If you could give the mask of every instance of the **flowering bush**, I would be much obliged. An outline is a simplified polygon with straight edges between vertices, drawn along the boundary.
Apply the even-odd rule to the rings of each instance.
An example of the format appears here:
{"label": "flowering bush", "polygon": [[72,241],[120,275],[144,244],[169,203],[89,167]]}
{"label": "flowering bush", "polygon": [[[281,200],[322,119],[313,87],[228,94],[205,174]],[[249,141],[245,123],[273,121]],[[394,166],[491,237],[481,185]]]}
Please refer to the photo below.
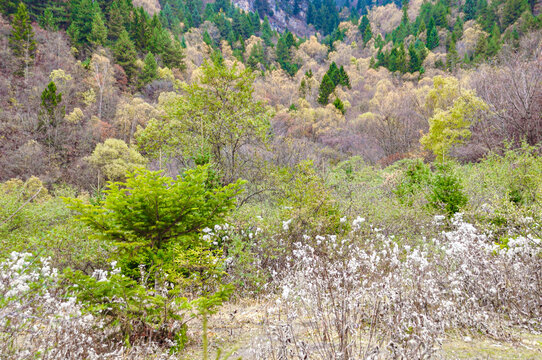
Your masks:
{"label": "flowering bush", "polygon": [[360,219],[356,219],[348,236],[342,239],[336,236],[315,236],[317,247],[310,246],[315,240],[295,244],[294,260],[288,268],[276,277],[282,288],[281,294],[266,323],[267,341],[258,343],[253,350],[255,358],[285,358],[352,359],[382,357],[417,359],[432,358],[448,330],[454,328],[480,331],[491,336],[504,336],[506,326],[520,326],[533,330],[542,330],[542,285],[538,278],[542,270],[539,239],[519,237],[509,241],[507,246],[494,245],[491,236],[479,234],[475,227],[463,221],[460,214],[453,219],[451,230],[421,244],[409,246],[403,241],[374,232],[369,236],[363,235]]}

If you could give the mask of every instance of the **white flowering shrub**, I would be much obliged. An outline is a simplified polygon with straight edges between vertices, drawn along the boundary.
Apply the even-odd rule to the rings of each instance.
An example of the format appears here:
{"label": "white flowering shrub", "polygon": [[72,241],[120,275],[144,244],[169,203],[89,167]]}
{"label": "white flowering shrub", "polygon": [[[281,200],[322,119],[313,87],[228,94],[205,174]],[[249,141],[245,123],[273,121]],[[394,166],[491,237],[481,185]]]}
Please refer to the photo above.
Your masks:
{"label": "white flowering shrub", "polygon": [[91,315],[82,313],[82,309],[76,298],[60,290],[58,272],[50,267],[48,259],[39,259],[28,253],[20,253],[12,252],[10,257],[0,264],[0,357],[4,359],[25,359],[29,358],[58,359],[83,359],[113,358],[122,355],[124,348],[100,340],[106,335],[106,330],[94,331],[102,325]]}
{"label": "white flowering shrub", "polygon": [[475,227],[465,223],[459,214],[452,220],[452,228],[437,238],[410,247],[404,241],[383,235],[375,230],[369,237],[363,230],[361,221],[357,218],[352,225],[353,230],[344,238],[333,236],[317,236],[295,244],[293,260],[285,271],[275,276],[281,290],[275,307],[271,309],[265,327],[267,337],[253,346],[253,358],[307,359],[348,359],[383,358],[426,359],[434,356],[448,329],[462,328],[467,331],[477,331],[493,336],[502,336],[507,326],[520,326],[532,330],[542,330],[542,284],[539,277],[542,272],[542,259],[538,239],[517,238],[509,241],[506,246],[495,245],[491,236],[479,234]]}

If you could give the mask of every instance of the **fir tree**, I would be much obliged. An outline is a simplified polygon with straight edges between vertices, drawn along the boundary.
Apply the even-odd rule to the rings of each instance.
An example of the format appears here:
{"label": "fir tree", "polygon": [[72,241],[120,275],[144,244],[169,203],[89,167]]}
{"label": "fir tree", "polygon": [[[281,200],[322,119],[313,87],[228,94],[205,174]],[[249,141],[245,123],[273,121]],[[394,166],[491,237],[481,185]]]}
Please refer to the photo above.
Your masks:
{"label": "fir tree", "polygon": [[418,52],[415,48],[414,43],[410,43],[408,51],[409,51],[409,59],[410,57],[408,69],[411,74],[420,70],[422,64],[422,60]]}
{"label": "fir tree", "polygon": [[157,65],[156,60],[153,54],[150,51],[146,56],[144,60],[144,66],[141,73],[139,77],[139,86],[140,88],[149,83],[157,77]]}
{"label": "fir tree", "polygon": [[341,74],[340,76],[340,71],[335,62],[332,62],[326,74],[328,75],[332,82],[334,86],[336,86],[340,84]]}
{"label": "fir tree", "polygon": [[267,46],[272,46],[272,42],[271,40],[273,36],[273,32],[270,26],[268,17],[266,16],[265,16],[261,29],[262,38]]}
{"label": "fir tree", "polygon": [[55,83],[51,81],[41,94],[41,100],[40,119],[38,125],[38,130],[42,129],[45,127],[56,127],[59,121],[63,119],[65,111],[64,112],[64,107],[59,107],[62,100],[62,94],[57,92],[57,88]]}
{"label": "fir tree", "polygon": [[437,29],[434,21],[432,17],[431,20],[427,28],[427,35],[426,46],[429,50],[433,50],[435,48],[439,45],[439,38]]}
{"label": "fir tree", "polygon": [[501,46],[500,33],[499,28],[496,23],[494,25],[488,40],[487,50],[487,54],[490,58],[491,57],[495,56],[499,51]]}
{"label": "fir tree", "polygon": [[185,67],[184,58],[184,53],[181,44],[176,39],[172,40],[168,37],[169,41],[165,48],[165,52],[162,55],[162,59],[165,65],[170,68],[177,68],[183,71]]}
{"label": "fir tree", "polygon": [[472,20],[476,18],[477,6],[477,0],[466,0],[464,5],[463,7],[463,11],[465,14],[464,19],[465,21]]}
{"label": "fir tree", "polygon": [[28,69],[32,64],[35,57],[36,49],[36,43],[34,39],[34,34],[26,7],[23,2],[20,2],[17,11],[13,18],[12,29],[9,39],[9,45],[14,55],[19,61],[19,68],[17,72],[20,75],[24,74],[26,78],[28,71]]}
{"label": "fir tree", "polygon": [[349,90],[351,87],[349,77],[344,68],[345,67],[341,65],[341,66],[339,69],[339,84],[348,88]]}
{"label": "fir tree", "polygon": [[40,21],[39,22],[41,27],[46,30],[49,31],[57,31],[58,29],[57,19],[55,17],[51,7],[49,7],[45,9],[45,10],[42,17],[40,17]]}
{"label": "fir tree", "polygon": [[334,91],[335,87],[331,79],[328,75],[329,74],[325,74],[320,85],[319,90],[319,95],[317,101],[322,105],[327,105],[329,101],[329,97],[332,92]]}
{"label": "fir tree", "polygon": [[365,30],[363,34],[363,40],[364,44],[368,44],[367,43],[372,37],[373,36],[370,24],[365,28]]}
{"label": "fir tree", "polygon": [[337,109],[344,115],[346,111],[344,107],[344,103],[338,98],[336,98],[333,103],[333,104],[335,107]]}
{"label": "fir tree", "polygon": [[117,40],[120,33],[124,30],[126,30],[125,25],[124,27],[125,20],[117,1],[114,1],[111,6],[109,13],[109,19],[108,24],[109,32],[108,30],[109,39],[113,42]]}
{"label": "fir tree", "polygon": [[130,80],[135,74],[136,70],[136,63],[137,55],[134,44],[131,40],[127,31],[125,29],[119,36],[117,41],[114,46],[113,51],[115,58],[117,62],[124,70]]}
{"label": "fir tree", "polygon": [[89,37],[92,31],[92,26],[95,12],[98,12],[98,3],[95,3],[91,0],[82,0],[78,1],[73,1],[70,3],[71,11],[71,23],[68,29],[68,33],[75,44],[81,46],[89,44]]}
{"label": "fir tree", "polygon": [[89,36],[89,41],[94,47],[101,46],[105,45],[107,38],[107,29],[103,21],[101,12],[97,11],[94,15],[91,32]]}

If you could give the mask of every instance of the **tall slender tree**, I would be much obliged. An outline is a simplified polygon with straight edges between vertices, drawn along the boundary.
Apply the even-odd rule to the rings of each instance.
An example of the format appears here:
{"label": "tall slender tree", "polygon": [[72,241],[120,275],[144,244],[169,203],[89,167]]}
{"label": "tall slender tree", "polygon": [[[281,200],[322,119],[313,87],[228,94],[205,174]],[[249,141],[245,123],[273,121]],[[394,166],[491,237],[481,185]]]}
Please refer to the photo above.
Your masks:
{"label": "tall slender tree", "polygon": [[29,68],[32,64],[34,60],[36,51],[36,43],[34,39],[34,33],[30,21],[28,12],[25,4],[20,2],[17,11],[13,18],[12,29],[9,39],[9,45],[14,55],[18,58],[19,62],[17,73],[19,75],[23,75],[27,78]]}

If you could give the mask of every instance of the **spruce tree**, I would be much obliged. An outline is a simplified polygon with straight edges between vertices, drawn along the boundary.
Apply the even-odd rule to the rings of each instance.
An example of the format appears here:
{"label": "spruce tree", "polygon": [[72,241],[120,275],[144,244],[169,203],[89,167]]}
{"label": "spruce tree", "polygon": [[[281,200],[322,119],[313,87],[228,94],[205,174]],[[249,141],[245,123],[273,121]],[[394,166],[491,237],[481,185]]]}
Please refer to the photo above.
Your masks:
{"label": "spruce tree", "polygon": [[183,49],[179,41],[175,39],[173,41],[168,35],[168,42],[162,55],[162,60],[167,67],[172,68],[177,68],[181,70],[185,68],[184,58],[184,54]]}
{"label": "spruce tree", "polygon": [[363,40],[364,44],[368,44],[367,43],[372,37],[373,36],[370,24],[365,28],[365,30],[363,34]]}
{"label": "spruce tree", "polygon": [[91,32],[89,36],[89,42],[95,47],[104,46],[107,40],[107,29],[104,23],[102,16],[101,11],[97,11],[94,15],[92,25]]}
{"label": "spruce tree", "polygon": [[327,74],[331,80],[334,86],[336,86],[340,84],[341,74],[340,76],[340,71],[335,62],[332,62],[327,72]]}
{"label": "spruce tree", "polygon": [[114,1],[111,6],[109,12],[109,19],[108,24],[109,32],[108,30],[109,39],[114,42],[118,39],[119,34],[126,29],[124,25],[125,20],[117,1]]}
{"label": "spruce tree", "polygon": [[339,84],[346,87],[350,89],[351,87],[348,74],[346,72],[343,65],[342,67],[342,64],[339,70]]}
{"label": "spruce tree", "polygon": [[51,7],[47,7],[49,8],[46,8],[43,14],[40,18],[39,23],[42,28],[48,31],[57,31],[58,27],[57,20],[54,15]]}
{"label": "spruce tree", "polygon": [[329,74],[325,74],[320,85],[319,90],[319,95],[317,101],[322,105],[327,105],[329,101],[329,97],[332,92],[334,91],[335,87],[331,79],[328,75]]}
{"label": "spruce tree", "polygon": [[45,126],[56,127],[59,121],[63,119],[64,111],[64,107],[59,107],[62,100],[62,94],[57,92],[57,88],[55,83],[51,81],[41,94],[41,99],[40,120],[38,124],[38,130]]}
{"label": "spruce tree", "polygon": [[263,23],[261,27],[261,32],[262,36],[261,36],[267,46],[272,46],[272,42],[273,32],[270,26],[268,17],[266,15],[263,22]]}
{"label": "spruce tree", "polygon": [[9,45],[14,55],[19,61],[19,65],[17,73],[20,75],[27,74],[29,66],[32,64],[35,57],[36,49],[36,43],[34,39],[34,33],[30,21],[28,12],[25,5],[21,2],[18,7],[17,11],[13,18],[12,29],[9,39]]}
{"label": "spruce tree", "polygon": [[488,56],[491,57],[495,56],[499,51],[501,46],[500,33],[499,28],[497,24],[494,24],[494,25],[488,40],[487,53]]}
{"label": "spruce tree", "polygon": [[156,60],[153,54],[150,51],[146,56],[144,60],[144,66],[141,73],[139,77],[139,86],[140,88],[149,83],[157,77],[157,65]]}
{"label": "spruce tree", "polygon": [[429,50],[433,50],[435,48],[439,45],[439,38],[437,29],[434,21],[432,17],[427,28],[427,35],[426,46]]}
{"label": "spruce tree", "polygon": [[135,74],[136,70],[136,64],[137,54],[134,45],[129,36],[128,32],[125,29],[120,35],[113,49],[113,51],[116,61],[124,70],[130,80]]}
{"label": "spruce tree", "polygon": [[409,57],[410,59],[408,68],[409,72],[413,73],[419,71],[421,67],[422,61],[420,56],[414,46],[414,43],[410,43],[408,51],[409,51]]}
{"label": "spruce tree", "polygon": [[465,14],[464,19],[465,21],[472,20],[476,18],[477,4],[477,0],[466,0],[464,5],[463,7],[463,11]]}

